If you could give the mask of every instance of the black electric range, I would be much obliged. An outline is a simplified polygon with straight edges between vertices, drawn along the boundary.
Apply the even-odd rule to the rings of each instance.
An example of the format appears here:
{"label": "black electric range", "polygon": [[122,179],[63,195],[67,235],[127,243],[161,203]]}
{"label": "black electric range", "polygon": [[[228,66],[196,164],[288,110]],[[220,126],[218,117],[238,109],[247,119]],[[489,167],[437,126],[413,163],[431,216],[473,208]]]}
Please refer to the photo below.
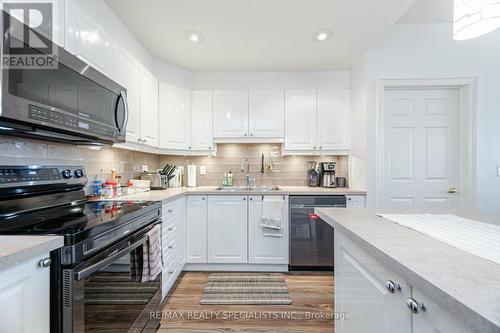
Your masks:
{"label": "black electric range", "polygon": [[[0,166],[0,235],[59,235],[64,237],[64,247],[51,253],[51,333],[82,333],[90,330],[105,331],[141,332],[147,327],[156,327],[157,321],[148,319],[149,314],[147,310],[156,311],[161,301],[161,275],[154,281],[143,281],[137,278],[137,265],[143,257],[142,252],[148,238],[147,233],[161,223],[161,203],[150,201],[86,201],[84,190],[87,180],[86,173],[83,167],[56,166]],[[113,319],[114,313],[105,313],[109,308],[119,309],[128,316]],[[106,292],[105,297],[101,290]]]}

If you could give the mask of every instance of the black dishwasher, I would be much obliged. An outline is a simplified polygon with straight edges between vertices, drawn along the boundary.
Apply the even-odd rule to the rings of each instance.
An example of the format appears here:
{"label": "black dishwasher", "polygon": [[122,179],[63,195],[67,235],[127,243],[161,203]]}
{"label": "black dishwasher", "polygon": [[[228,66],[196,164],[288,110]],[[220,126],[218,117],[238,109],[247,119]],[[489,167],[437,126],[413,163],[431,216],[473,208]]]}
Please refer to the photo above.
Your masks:
{"label": "black dishwasher", "polygon": [[315,208],[326,207],[346,208],[346,197],[343,195],[335,195],[331,196],[290,196],[290,254],[289,271],[334,271],[334,229],[317,215],[313,212]]}

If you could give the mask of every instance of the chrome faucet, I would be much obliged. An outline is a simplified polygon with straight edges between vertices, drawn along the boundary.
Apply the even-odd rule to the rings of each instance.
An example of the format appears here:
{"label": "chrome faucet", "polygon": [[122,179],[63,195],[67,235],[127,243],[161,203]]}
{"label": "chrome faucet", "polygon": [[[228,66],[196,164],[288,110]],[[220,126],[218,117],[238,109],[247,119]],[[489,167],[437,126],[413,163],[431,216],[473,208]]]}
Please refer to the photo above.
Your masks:
{"label": "chrome faucet", "polygon": [[251,178],[250,173],[250,164],[248,159],[246,158],[242,160],[240,168],[240,171],[246,173],[246,186],[249,187],[250,187],[252,182],[255,181],[255,178]]}

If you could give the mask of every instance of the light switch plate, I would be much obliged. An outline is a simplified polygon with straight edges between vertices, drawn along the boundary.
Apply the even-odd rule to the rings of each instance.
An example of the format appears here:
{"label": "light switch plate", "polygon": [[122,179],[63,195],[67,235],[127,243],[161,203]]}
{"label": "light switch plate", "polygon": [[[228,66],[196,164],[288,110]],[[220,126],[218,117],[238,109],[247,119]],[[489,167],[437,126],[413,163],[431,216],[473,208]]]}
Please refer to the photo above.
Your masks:
{"label": "light switch plate", "polygon": [[206,166],[202,165],[200,167],[200,175],[206,175]]}

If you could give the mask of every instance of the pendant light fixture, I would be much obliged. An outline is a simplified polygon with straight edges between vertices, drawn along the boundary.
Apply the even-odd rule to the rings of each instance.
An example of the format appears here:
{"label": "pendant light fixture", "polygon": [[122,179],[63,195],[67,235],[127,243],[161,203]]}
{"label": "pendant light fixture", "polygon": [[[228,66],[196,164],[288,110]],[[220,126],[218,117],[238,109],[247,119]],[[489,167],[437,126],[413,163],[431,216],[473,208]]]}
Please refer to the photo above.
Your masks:
{"label": "pendant light fixture", "polygon": [[481,36],[500,27],[500,0],[454,0],[454,40],[466,40]]}

